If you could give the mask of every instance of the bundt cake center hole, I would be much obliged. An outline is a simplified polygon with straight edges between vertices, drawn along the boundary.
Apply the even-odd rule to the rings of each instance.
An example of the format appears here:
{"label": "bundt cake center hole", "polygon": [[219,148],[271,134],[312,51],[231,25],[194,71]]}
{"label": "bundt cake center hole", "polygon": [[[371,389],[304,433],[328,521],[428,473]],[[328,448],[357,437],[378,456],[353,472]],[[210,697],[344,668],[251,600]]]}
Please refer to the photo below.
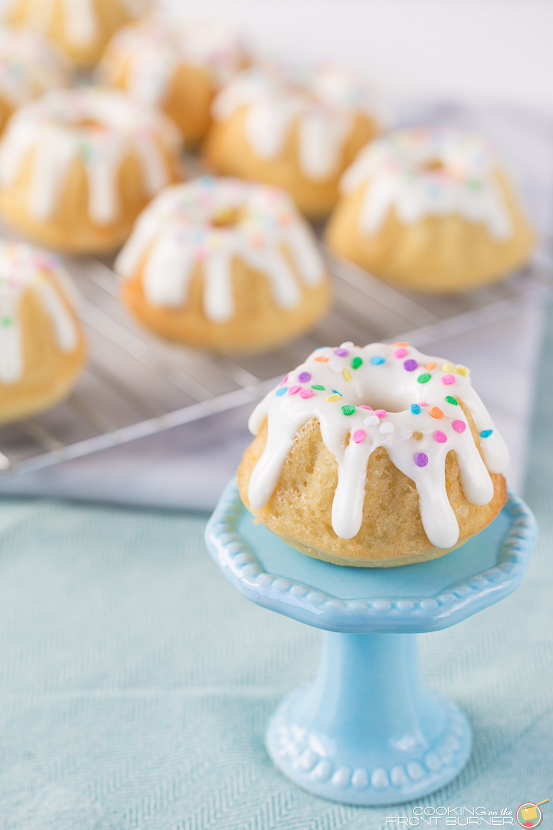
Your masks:
{"label": "bundt cake center hole", "polygon": [[211,219],[210,223],[212,227],[219,228],[227,228],[229,229],[234,227],[240,223],[244,217],[243,210],[239,207],[230,207],[219,210]]}

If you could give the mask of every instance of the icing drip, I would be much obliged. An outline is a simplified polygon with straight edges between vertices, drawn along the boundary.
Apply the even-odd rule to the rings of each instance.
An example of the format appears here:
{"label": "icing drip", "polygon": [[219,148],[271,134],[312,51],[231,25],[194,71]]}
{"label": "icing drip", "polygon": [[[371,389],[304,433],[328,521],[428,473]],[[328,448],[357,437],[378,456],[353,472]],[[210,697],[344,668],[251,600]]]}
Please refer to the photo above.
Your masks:
{"label": "icing drip", "polygon": [[227,120],[237,109],[247,107],[246,129],[248,138],[256,154],[262,158],[273,159],[279,155],[293,129],[297,126],[299,133],[299,164],[305,176],[315,180],[325,179],[338,171],[342,161],[342,153],[356,113],[365,108],[363,89],[351,76],[335,67],[306,68],[286,66],[268,66],[262,69],[255,67],[239,73],[215,99],[213,113],[216,120]]}
{"label": "icing drip", "polygon": [[342,178],[342,192],[349,193],[368,183],[359,222],[361,232],[367,235],[375,234],[381,227],[391,209],[395,210],[398,219],[405,224],[411,224],[427,216],[442,216],[448,214],[459,214],[470,221],[484,223],[493,237],[503,240],[510,235],[512,227],[509,213],[496,179],[492,153],[482,139],[445,129],[420,129],[400,130],[375,140],[362,151]]}
{"label": "icing drip", "polygon": [[308,286],[318,285],[325,278],[325,268],[312,237],[287,195],[281,191],[233,179],[217,179],[204,177],[192,182],[167,188],[148,206],[139,218],[131,235],[116,261],[116,271],[125,278],[132,278],[146,257],[143,279],[144,293],[151,304],[159,306],[179,307],[186,303],[189,284],[195,267],[201,261],[204,271],[203,305],[206,316],[214,322],[224,322],[234,317],[235,307],[232,286],[232,262],[236,257],[268,278],[276,304],[284,308],[292,308],[300,302],[301,294],[292,263],[299,278]]}
{"label": "icing drip", "polygon": [[126,27],[118,32],[113,38],[107,58],[102,67],[103,74],[109,78],[111,64],[120,60],[128,61],[128,90],[134,97],[151,105],[160,105],[178,67],[183,65],[197,67],[205,71],[216,88],[227,82],[239,69],[243,61],[243,52],[240,44],[231,33],[217,26],[196,24],[185,26],[166,20],[158,15],[152,15],[139,24]]}
{"label": "icing drip", "polygon": [[[0,184],[6,186],[13,182],[27,162],[29,152],[33,151],[29,211],[34,218],[44,220],[53,215],[58,204],[68,174],[74,162],[80,159],[85,169],[89,194],[89,217],[97,225],[108,224],[120,215],[118,175],[122,161],[129,154],[136,155],[141,165],[144,190],[150,197],[171,180],[171,174],[163,153],[163,146],[169,155],[176,155],[180,140],[175,128],[162,114],[145,111],[121,92],[83,89],[53,91],[16,112],[9,123],[0,145]],[[92,122],[92,126],[79,126],[81,122]]]}
{"label": "icing drip", "polygon": [[[262,508],[268,504],[278,483],[283,465],[302,426],[313,417],[319,421],[323,442],[336,459],[338,466],[338,483],[333,500],[332,525],[337,537],[352,539],[361,529],[367,466],[370,456],[379,447],[384,447],[392,463],[415,483],[419,497],[421,520],[430,544],[447,549],[459,541],[459,527],[447,495],[445,477],[446,455],[451,451],[456,452],[464,495],[472,504],[485,505],[492,499],[494,491],[490,473],[502,473],[508,462],[508,452],[487,411],[471,384],[467,369],[422,354],[407,344],[373,344],[360,349],[347,342],[338,349],[319,348],[275,390],[271,391],[252,413],[248,427],[256,435],[264,421],[268,419],[267,445],[251,476],[248,497],[253,507]],[[470,411],[480,438],[483,461],[461,407],[461,402]]]}
{"label": "icing drip", "polygon": [[62,58],[46,39],[33,32],[14,30],[0,26],[0,96],[14,108],[32,100],[48,89],[67,86],[68,74]]}
{"label": "icing drip", "polygon": [[69,277],[56,258],[23,244],[12,244],[0,243],[0,384],[16,384],[22,377],[24,370],[24,359],[22,345],[22,334],[18,313],[19,303],[27,291],[33,291],[39,299],[52,324],[56,341],[60,351],[70,353],[77,348],[79,336],[75,321],[61,298],[60,291],[67,295],[63,286],[69,281]]}

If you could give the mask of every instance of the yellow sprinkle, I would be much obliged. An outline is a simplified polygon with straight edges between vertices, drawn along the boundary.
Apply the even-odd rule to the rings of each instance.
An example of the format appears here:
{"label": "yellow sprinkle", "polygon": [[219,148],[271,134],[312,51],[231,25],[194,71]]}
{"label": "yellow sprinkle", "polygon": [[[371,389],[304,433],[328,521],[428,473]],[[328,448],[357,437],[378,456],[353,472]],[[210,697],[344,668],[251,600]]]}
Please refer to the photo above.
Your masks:
{"label": "yellow sprinkle", "polygon": [[351,375],[347,369],[344,369],[343,371],[343,375],[346,381],[350,382],[351,380]]}
{"label": "yellow sprinkle", "polygon": [[446,362],[441,367],[442,371],[447,372],[455,372],[456,370],[456,366],[450,362]]}
{"label": "yellow sprinkle", "polygon": [[465,377],[469,375],[469,370],[466,366],[460,365],[459,364],[456,368],[457,373],[458,373]]}
{"label": "yellow sprinkle", "polygon": [[337,393],[334,394],[329,396],[324,399],[327,401],[335,401],[339,399],[340,399],[341,396]]}

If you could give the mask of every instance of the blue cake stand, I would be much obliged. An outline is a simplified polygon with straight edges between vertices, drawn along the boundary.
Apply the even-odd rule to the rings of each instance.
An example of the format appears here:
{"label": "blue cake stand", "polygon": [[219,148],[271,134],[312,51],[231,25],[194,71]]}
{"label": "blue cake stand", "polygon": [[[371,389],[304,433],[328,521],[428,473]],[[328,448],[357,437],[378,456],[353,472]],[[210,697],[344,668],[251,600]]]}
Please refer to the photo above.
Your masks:
{"label": "blue cake stand", "polygon": [[266,744],[274,763],[292,780],[313,794],[339,802],[360,805],[391,805],[420,798],[448,784],[463,768],[471,754],[472,732],[466,717],[455,703],[425,683],[421,675],[415,634],[438,630],[455,624],[509,595],[521,583],[537,534],[534,516],[524,502],[512,494],[500,515],[486,530],[454,552],[430,562],[385,569],[360,569],[321,562],[293,550],[262,525],[254,525],[233,481],[228,485],[206,529],[207,547],[226,577],[248,600],[324,631],[323,653],[316,678],[287,696],[276,709],[267,727]]}

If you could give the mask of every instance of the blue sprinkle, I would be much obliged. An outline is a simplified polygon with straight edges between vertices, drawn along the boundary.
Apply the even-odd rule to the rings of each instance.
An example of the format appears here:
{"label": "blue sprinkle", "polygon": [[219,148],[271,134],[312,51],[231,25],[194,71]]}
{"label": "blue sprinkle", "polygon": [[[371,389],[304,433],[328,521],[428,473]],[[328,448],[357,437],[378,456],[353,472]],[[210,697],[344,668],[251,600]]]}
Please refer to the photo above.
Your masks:
{"label": "blue sprinkle", "polygon": [[411,404],[410,409],[413,414],[420,414],[421,410],[421,407],[417,404]]}
{"label": "blue sprinkle", "polygon": [[480,437],[485,438],[486,438],[492,435],[493,431],[492,429],[488,429],[480,432]]}
{"label": "blue sprinkle", "polygon": [[276,396],[281,396],[285,394],[288,390],[288,387],[280,387],[276,392]]}
{"label": "blue sprinkle", "polygon": [[370,358],[370,360],[371,364],[376,365],[380,365],[384,363],[385,363],[385,358],[382,356],[374,356]]}

